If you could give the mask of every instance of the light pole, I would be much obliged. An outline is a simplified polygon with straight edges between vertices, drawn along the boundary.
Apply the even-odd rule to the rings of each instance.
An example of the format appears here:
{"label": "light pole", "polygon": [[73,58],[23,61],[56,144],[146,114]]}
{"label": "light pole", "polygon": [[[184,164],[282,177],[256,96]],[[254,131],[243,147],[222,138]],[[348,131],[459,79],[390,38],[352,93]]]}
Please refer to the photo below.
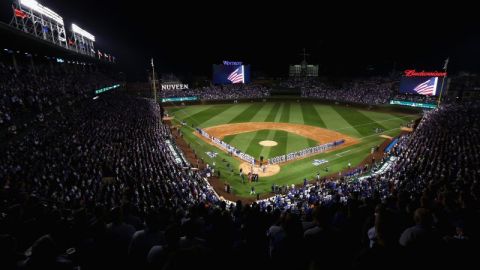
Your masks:
{"label": "light pole", "polygon": [[439,107],[441,102],[442,93],[443,93],[444,82],[447,75],[447,69],[449,61],[449,59],[448,57],[445,61],[443,69],[444,69],[445,73],[445,74],[442,79],[442,82],[439,96],[437,104],[437,107]]}
{"label": "light pole", "polygon": [[157,102],[157,93],[156,89],[155,74],[154,63],[153,58],[151,58],[152,74],[153,90],[154,97],[154,101]]}

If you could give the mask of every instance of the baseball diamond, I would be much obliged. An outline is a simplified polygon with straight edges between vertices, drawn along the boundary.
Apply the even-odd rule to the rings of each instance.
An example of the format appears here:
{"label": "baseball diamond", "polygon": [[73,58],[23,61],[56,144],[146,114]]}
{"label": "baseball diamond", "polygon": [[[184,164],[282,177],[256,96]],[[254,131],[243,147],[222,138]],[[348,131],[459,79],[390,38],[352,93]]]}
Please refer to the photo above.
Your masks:
{"label": "baseball diamond", "polygon": [[[362,108],[331,104],[292,101],[204,105],[178,106],[166,107],[169,114],[174,116],[175,122],[184,123],[180,127],[184,139],[195,152],[197,156],[209,164],[215,163],[215,170],[220,173],[221,181],[230,185],[234,195],[249,198],[252,185],[258,193],[266,195],[270,192],[272,185],[284,185],[301,184],[304,178],[313,179],[318,174],[323,176],[346,171],[358,165],[370,155],[372,147],[376,147],[401,133],[401,125],[419,117],[414,113],[410,114],[400,113],[390,110],[375,111]],[[303,156],[281,164],[274,170],[267,166],[265,174],[261,167],[253,168],[260,176],[258,182],[249,182],[244,176],[251,171],[251,165],[220,148],[197,132],[197,128],[201,130],[255,159],[257,167],[262,157],[265,165],[270,158],[345,139],[344,143],[321,152]],[[278,144],[274,146],[264,146],[259,143],[263,141],[272,141]],[[311,162],[320,159],[326,161],[317,167]],[[214,159],[205,153],[215,151],[219,153]],[[242,181],[241,169],[244,174]]]}

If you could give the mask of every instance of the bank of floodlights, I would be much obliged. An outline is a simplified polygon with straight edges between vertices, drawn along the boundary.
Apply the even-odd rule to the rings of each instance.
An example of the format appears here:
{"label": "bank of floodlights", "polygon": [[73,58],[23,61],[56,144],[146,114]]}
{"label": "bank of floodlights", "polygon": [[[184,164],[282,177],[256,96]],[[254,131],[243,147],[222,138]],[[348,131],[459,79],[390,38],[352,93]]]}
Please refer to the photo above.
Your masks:
{"label": "bank of floodlights", "polygon": [[73,49],[80,53],[94,57],[95,57],[95,47],[94,49],[95,36],[86,31],[75,24],[72,24],[72,29],[71,27],[73,38],[73,40],[69,40],[69,46]]}
{"label": "bank of floodlights", "polygon": [[13,6],[14,14],[11,24],[13,26],[20,30],[63,47],[68,48],[63,18],[55,12],[34,0],[16,0]]}
{"label": "bank of floodlights", "polygon": [[51,19],[52,19],[61,25],[65,24],[64,23],[62,17],[50,9],[38,3],[37,1],[33,0],[20,0],[20,5],[24,7],[30,8],[30,9],[39,13]]}
{"label": "bank of floodlights", "polygon": [[92,41],[95,41],[95,36],[84,30],[75,24],[72,24],[72,31],[77,34],[79,34],[88,39]]}
{"label": "bank of floodlights", "polygon": [[[52,10],[42,5],[35,0],[13,0],[13,11],[14,15],[10,24],[14,27],[22,31],[63,47],[91,57],[96,57],[97,53],[94,46],[95,36],[75,24],[72,24],[68,39],[66,33],[63,18],[58,14]],[[115,57],[98,51],[98,55],[99,59],[115,62]]]}

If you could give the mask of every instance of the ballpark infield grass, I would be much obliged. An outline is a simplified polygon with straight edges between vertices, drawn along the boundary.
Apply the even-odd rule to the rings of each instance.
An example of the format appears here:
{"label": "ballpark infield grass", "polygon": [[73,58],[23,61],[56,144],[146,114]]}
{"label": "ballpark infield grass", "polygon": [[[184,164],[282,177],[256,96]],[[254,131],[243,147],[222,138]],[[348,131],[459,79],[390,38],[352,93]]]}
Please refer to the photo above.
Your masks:
{"label": "ballpark infield grass", "polygon": [[[386,140],[378,135],[385,135],[394,137],[400,134],[400,125],[407,123],[421,116],[420,115],[391,112],[381,112],[340,105],[331,105],[291,101],[293,102],[259,102],[253,103],[177,106],[167,107],[166,111],[175,117],[174,122],[185,121],[187,125],[181,128],[184,138],[195,150],[198,156],[211,165],[215,162],[215,169],[220,172],[222,181],[228,182],[231,186],[234,194],[243,197],[255,196],[250,194],[251,185],[255,185],[255,191],[262,194],[271,191],[272,184],[287,185],[303,183],[303,178],[314,179],[318,172],[322,176],[346,169],[349,161],[353,167],[359,164],[370,154],[371,148],[379,145]],[[259,182],[242,184],[239,172],[240,161],[229,156],[218,148],[207,143],[193,134],[195,127],[206,128],[224,124],[245,122],[277,122],[301,124],[319,127],[335,131],[357,139],[359,143],[338,150],[320,154],[282,165],[279,173],[269,177],[261,177]],[[317,141],[281,130],[262,130],[226,136],[223,140],[241,150],[257,158],[262,155],[266,158],[275,156],[317,145]],[[277,141],[278,145],[273,147],[264,147],[258,144],[263,140]],[[317,167],[312,164],[313,159],[324,159],[329,162]],[[205,152],[214,152],[218,153],[217,157],[211,159]],[[379,134],[375,132],[376,127],[385,130]],[[328,173],[324,170],[328,165]]]}
{"label": "ballpark infield grass", "polygon": [[[285,131],[279,130],[258,130],[260,131],[242,133],[235,135],[226,136],[222,140],[229,144],[233,145],[238,149],[245,153],[257,158],[262,156],[266,159],[292,152],[301,150],[318,144],[317,142],[308,138]],[[269,147],[260,145],[260,142],[265,140],[276,141],[278,145]]]}

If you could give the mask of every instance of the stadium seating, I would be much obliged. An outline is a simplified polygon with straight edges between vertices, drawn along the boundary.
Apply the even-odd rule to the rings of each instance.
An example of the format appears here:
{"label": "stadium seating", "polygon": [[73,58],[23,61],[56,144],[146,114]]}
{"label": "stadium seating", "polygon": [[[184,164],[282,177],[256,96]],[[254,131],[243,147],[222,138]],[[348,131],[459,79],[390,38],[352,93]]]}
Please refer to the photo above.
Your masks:
{"label": "stadium seating", "polygon": [[63,110],[70,108],[76,102],[91,96],[94,90],[114,84],[115,79],[108,75],[97,71],[91,66],[86,67],[84,66],[79,70],[71,64],[70,67],[49,63],[39,63],[34,66],[26,64],[17,63],[16,68],[10,63],[0,61],[0,129],[8,129],[11,133],[15,133],[24,128],[32,124],[43,122],[46,116],[52,114],[61,114]]}
{"label": "stadium seating", "polygon": [[162,91],[160,95],[164,98],[175,97],[181,97],[196,96],[203,100],[225,100],[265,98],[270,96],[270,90],[266,87],[260,85],[252,84],[244,85],[240,84],[238,85],[212,86],[199,88],[195,89],[181,90],[174,90]]}
{"label": "stadium seating", "polygon": [[[162,123],[159,105],[148,99],[138,98],[115,92],[102,94],[96,101],[86,96],[92,88],[111,84],[113,80],[99,71],[53,71],[33,73],[24,65],[17,71],[6,63],[0,63],[1,124],[3,129],[15,126],[23,132],[10,132],[8,140],[2,141],[0,162],[0,269],[183,269],[195,267],[201,269],[250,268],[299,269],[350,268],[461,267],[471,265],[478,246],[479,227],[480,177],[480,107],[478,103],[448,104],[426,113],[413,133],[401,137],[383,161],[395,157],[393,164],[383,174],[373,175],[382,163],[333,179],[320,179],[312,184],[290,188],[274,188],[283,191],[271,198],[246,205],[226,201],[219,197],[204,178],[210,170],[191,170],[191,165],[180,157],[169,127]],[[304,96],[343,101],[359,100],[368,104],[384,103],[384,95],[394,95],[386,82],[372,88],[371,82],[351,88],[327,90],[322,86],[304,91]],[[240,99],[234,87],[210,88],[192,91],[207,99]],[[268,96],[268,89],[258,86],[247,87],[244,92],[249,95]]]}

